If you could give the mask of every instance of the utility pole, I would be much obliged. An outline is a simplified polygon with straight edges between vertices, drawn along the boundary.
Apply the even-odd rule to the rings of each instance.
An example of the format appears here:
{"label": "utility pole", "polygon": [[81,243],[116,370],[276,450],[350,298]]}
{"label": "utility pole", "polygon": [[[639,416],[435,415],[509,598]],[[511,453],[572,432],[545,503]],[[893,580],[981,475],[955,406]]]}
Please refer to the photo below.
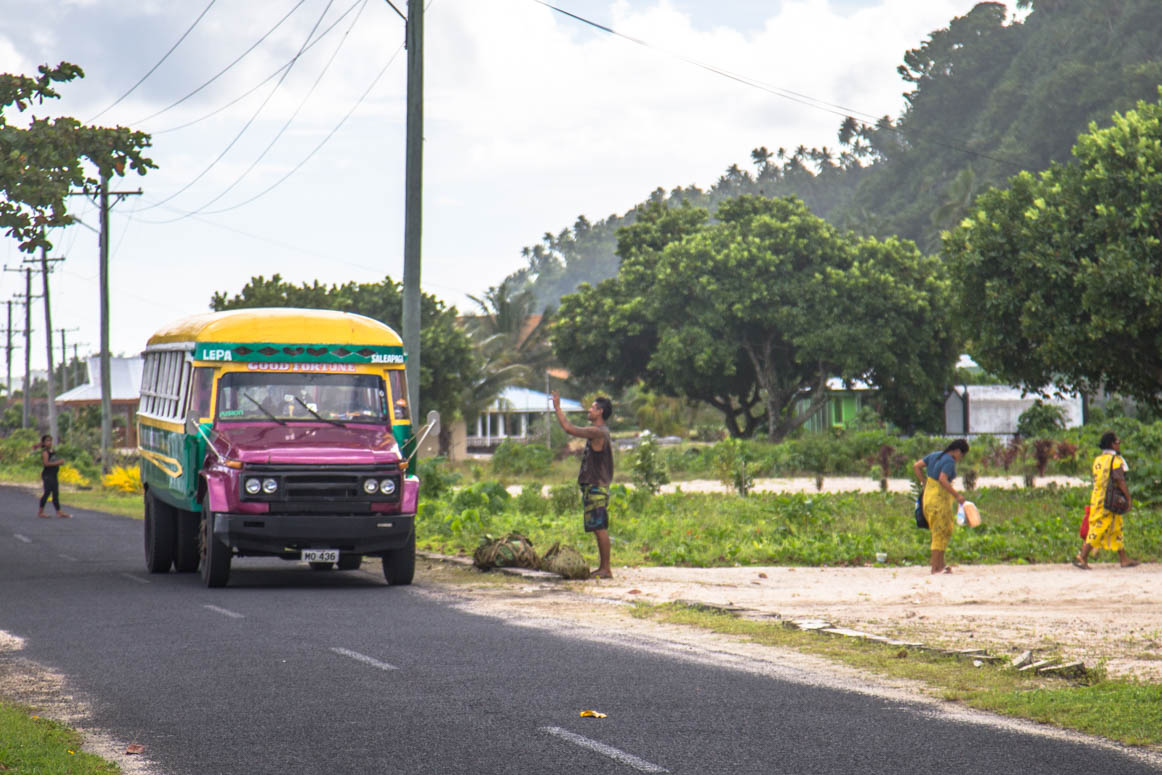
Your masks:
{"label": "utility pole", "polygon": [[142,194],[141,190],[121,192],[109,192],[109,175],[102,171],[99,190],[96,198],[100,213],[99,250],[100,320],[100,355],[102,420],[101,431],[101,454],[102,470],[106,475],[111,471],[112,421],[109,326],[109,255],[110,233],[109,225],[110,197],[114,197],[116,204],[128,196]]}
{"label": "utility pole", "polygon": [[[25,367],[23,383],[22,418],[22,428],[30,428],[31,406],[30,388],[31,384],[31,299],[40,297],[31,294],[31,268],[14,268],[4,267],[4,271],[15,272],[23,272],[25,276],[25,290],[22,300],[20,296],[13,301],[24,306],[25,316],[24,331]],[[9,366],[9,379],[10,377],[10,364]]]}
{"label": "utility pole", "polygon": [[12,340],[12,310],[13,300],[7,300],[7,316],[6,339],[5,354],[6,352],[6,378],[7,400],[11,402],[12,392],[12,352],[14,348]]}
{"label": "utility pole", "polygon": [[403,338],[407,356],[406,369],[411,417],[417,418],[420,412],[420,366],[421,286],[422,178],[423,110],[423,0],[408,0],[405,43],[408,52],[405,184],[405,220],[403,288]]}
{"label": "utility pole", "polygon": [[60,336],[61,370],[62,386],[61,388],[62,392],[66,391],[70,389],[69,371],[67,360],[67,346],[65,336],[66,332],[74,332],[80,329],[75,327],[68,329],[62,328],[56,329]]}
{"label": "utility pole", "polygon": [[[44,301],[47,367],[46,386],[49,432],[54,440],[59,440],[57,416],[55,404],[54,367],[52,337],[49,273],[49,262],[63,261],[63,258],[48,258],[46,248],[42,247],[40,259],[27,259],[22,263],[29,264],[39,263],[42,276],[42,296]],[[31,268],[27,268],[27,272],[31,273]]]}

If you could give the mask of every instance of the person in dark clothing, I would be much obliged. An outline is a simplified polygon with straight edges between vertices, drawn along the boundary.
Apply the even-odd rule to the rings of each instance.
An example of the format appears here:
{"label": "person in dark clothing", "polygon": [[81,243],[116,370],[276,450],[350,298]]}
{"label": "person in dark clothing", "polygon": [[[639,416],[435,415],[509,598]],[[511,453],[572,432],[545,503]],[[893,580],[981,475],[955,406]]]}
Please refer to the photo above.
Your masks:
{"label": "person in dark clothing", "polygon": [[561,408],[559,391],[552,391],[553,406],[560,425],[568,434],[587,439],[582,459],[578,479],[583,505],[585,530],[594,534],[598,548],[599,566],[590,575],[595,578],[612,578],[610,559],[609,519],[608,515],[609,489],[613,476],[612,440],[606,422],[612,413],[612,402],[606,397],[596,398],[586,412],[590,425],[586,427],[578,427],[569,422]]}
{"label": "person in dark clothing", "polygon": [[38,517],[45,518],[49,516],[44,511],[45,503],[51,498],[58,517],[68,518],[72,515],[61,510],[59,498],[59,467],[65,462],[54,452],[52,435],[45,434],[42,438],[39,446],[43,466],[41,475],[44,491],[39,503]]}

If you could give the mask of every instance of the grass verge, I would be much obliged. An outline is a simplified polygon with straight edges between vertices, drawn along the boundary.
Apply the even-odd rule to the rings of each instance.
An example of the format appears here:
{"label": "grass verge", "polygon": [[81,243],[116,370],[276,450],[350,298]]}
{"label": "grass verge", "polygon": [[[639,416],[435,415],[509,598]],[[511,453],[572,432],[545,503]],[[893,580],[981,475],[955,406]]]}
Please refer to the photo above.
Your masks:
{"label": "grass verge", "polygon": [[974,667],[971,661],[926,651],[922,651],[798,630],[775,624],[745,619],[726,611],[680,603],[653,605],[639,602],[630,610],[634,617],[688,626],[740,637],[759,644],[793,649],[892,678],[919,681],[938,697],[1003,715],[1036,721],[1133,745],[1162,748],[1162,686],[1122,680],[1107,680],[1099,669],[1085,682],[1070,683],[995,666]]}
{"label": "grass verge", "polygon": [[[99,486],[88,489],[81,489],[68,485],[61,485],[61,507],[67,511],[74,508],[78,508],[105,512],[139,519],[143,518],[143,498],[141,494],[122,493]],[[42,487],[39,473],[17,468],[0,468],[0,483],[11,486],[27,489],[39,496]],[[46,504],[50,514],[52,513],[51,504]]]}
{"label": "grass verge", "polygon": [[33,773],[40,775],[114,775],[121,772],[120,767],[97,756],[80,751],[81,739],[80,734],[57,722],[38,717],[25,708],[0,702],[0,772]]}

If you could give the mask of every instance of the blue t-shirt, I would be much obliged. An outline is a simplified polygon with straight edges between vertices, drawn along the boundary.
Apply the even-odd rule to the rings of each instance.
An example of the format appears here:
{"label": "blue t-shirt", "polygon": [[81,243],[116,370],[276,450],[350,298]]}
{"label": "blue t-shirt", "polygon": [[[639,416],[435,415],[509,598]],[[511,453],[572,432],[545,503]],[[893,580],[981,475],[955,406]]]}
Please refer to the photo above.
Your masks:
{"label": "blue t-shirt", "polygon": [[935,480],[939,480],[940,473],[945,473],[949,482],[953,481],[956,476],[956,462],[952,455],[941,451],[936,451],[923,458],[927,468],[927,476]]}

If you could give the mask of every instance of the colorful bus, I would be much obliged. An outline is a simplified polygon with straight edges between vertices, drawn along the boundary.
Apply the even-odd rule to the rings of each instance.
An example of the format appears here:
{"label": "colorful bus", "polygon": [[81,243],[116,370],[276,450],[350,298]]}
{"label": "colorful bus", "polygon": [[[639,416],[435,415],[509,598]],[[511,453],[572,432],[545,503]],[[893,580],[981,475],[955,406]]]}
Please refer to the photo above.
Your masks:
{"label": "colorful bus", "polygon": [[385,324],[357,314],[312,309],[258,308],[203,314],[179,320],[153,334],[145,350],[138,420],[141,475],[145,490],[145,558],[150,573],[200,571],[207,587],[226,586],[234,557],[267,556],[306,561],[314,570],[359,569],[364,556],[380,556],[386,581],[392,585],[410,584],[414,575],[416,509],[419,480],[409,473],[404,447],[413,441],[404,368],[406,358],[399,335]]}

